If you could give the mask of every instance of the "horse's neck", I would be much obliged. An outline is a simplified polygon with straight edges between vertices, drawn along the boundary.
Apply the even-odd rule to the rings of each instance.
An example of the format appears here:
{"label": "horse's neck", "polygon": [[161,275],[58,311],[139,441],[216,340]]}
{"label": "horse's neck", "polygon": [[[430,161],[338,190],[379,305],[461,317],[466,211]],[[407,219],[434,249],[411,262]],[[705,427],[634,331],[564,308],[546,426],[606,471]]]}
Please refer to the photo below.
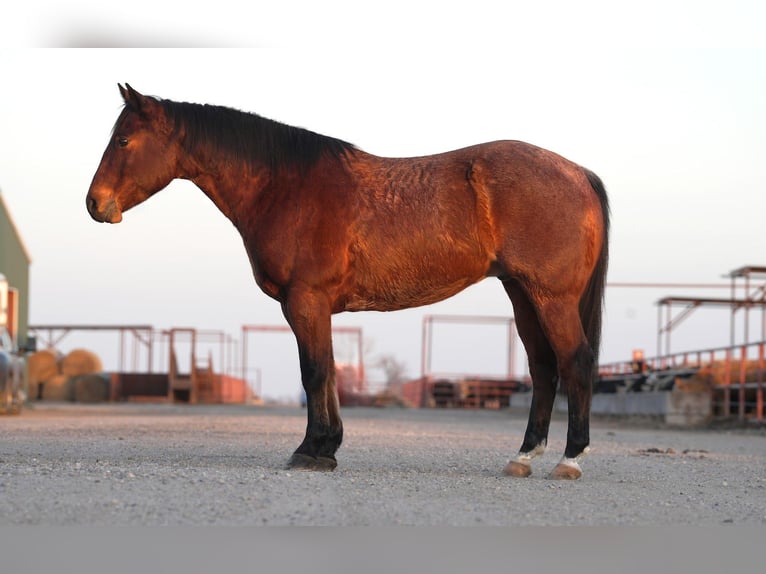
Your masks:
{"label": "horse's neck", "polygon": [[224,162],[207,161],[204,165],[197,164],[196,173],[184,178],[190,180],[197,185],[228,219],[237,226],[237,218],[246,205],[250,204],[261,191],[269,179],[268,171],[265,167],[259,170],[253,170],[244,166],[235,167]]}

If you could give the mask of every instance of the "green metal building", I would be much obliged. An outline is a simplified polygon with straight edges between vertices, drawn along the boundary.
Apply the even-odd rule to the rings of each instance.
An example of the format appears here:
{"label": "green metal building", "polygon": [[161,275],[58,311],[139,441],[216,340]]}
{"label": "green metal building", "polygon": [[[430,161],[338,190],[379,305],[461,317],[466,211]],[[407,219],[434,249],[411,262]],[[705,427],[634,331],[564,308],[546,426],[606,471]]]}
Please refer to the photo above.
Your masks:
{"label": "green metal building", "polygon": [[0,190],[0,274],[4,275],[10,287],[18,292],[18,345],[22,347],[26,346],[29,312],[29,268],[31,259],[5,202]]}

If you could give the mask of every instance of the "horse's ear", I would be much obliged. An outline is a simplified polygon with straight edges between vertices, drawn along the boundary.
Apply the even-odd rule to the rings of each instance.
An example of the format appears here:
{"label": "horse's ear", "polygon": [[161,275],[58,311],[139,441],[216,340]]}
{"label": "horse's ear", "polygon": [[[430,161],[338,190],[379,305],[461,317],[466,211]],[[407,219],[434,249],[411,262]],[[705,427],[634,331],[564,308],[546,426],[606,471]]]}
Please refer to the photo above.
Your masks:
{"label": "horse's ear", "polygon": [[138,92],[126,83],[124,87],[118,84],[121,94],[124,100],[126,105],[133,107],[137,111],[141,111],[142,103],[144,97]]}
{"label": "horse's ear", "polygon": [[146,115],[155,109],[157,102],[154,98],[143,95],[130,86],[130,84],[126,83],[124,88],[122,85],[118,84],[121,94],[125,102],[125,104],[141,115]]}

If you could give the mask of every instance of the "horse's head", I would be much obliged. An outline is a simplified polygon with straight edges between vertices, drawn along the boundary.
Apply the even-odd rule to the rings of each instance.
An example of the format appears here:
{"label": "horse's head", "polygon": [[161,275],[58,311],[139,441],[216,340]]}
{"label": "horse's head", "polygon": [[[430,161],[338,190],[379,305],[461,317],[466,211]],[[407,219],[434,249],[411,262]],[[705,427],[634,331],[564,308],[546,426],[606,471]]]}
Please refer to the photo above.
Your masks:
{"label": "horse's head", "polygon": [[173,123],[166,115],[160,102],[153,98],[141,95],[127,84],[125,88],[118,86],[126,105],[115,124],[110,142],[107,146],[89,189],[86,200],[87,210],[95,221],[117,223],[121,221],[123,212],[140,203],[169,184],[178,174],[177,163],[179,147],[175,137]]}

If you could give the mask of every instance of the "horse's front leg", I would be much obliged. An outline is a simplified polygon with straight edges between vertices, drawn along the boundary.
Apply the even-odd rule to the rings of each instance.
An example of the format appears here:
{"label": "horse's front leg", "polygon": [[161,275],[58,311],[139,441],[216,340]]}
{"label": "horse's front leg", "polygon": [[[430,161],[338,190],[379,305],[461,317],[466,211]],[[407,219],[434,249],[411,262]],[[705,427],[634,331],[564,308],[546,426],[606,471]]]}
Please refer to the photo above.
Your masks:
{"label": "horse's front leg", "polygon": [[343,430],[339,410],[332,345],[330,305],[327,298],[308,289],[292,290],[283,306],[283,312],[295,335],[298,346],[302,382],[307,398],[307,425],[305,437],[288,462],[288,467],[311,470],[333,470],[337,465],[335,454],[342,441]]}

